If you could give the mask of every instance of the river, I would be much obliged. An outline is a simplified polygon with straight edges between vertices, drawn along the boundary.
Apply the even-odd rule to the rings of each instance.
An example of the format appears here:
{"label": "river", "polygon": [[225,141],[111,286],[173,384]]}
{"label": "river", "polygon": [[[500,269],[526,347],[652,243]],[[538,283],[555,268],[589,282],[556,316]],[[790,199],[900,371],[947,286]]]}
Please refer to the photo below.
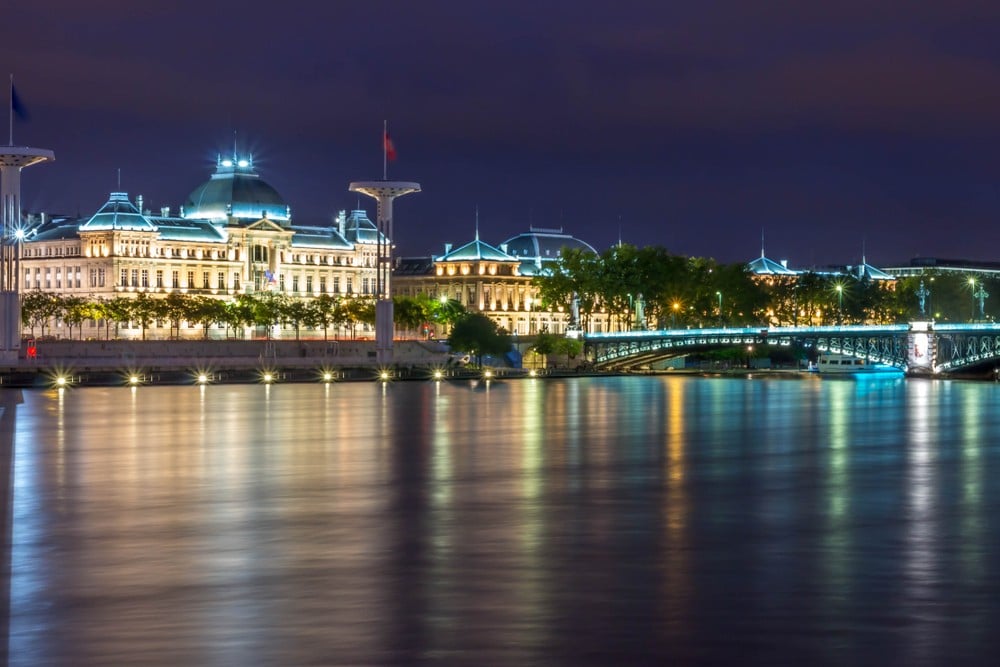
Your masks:
{"label": "river", "polygon": [[953,381],[652,376],[470,382],[425,382],[76,388],[3,393],[7,449],[12,445],[6,633],[9,665],[217,665],[990,664],[1000,656],[1000,384]]}

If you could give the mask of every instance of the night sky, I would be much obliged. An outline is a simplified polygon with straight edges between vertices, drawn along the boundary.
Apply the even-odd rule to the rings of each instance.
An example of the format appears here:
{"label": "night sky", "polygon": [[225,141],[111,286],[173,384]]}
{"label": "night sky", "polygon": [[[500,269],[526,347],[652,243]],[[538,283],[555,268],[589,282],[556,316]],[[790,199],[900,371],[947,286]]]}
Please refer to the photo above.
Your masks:
{"label": "night sky", "polygon": [[865,247],[869,263],[894,266],[918,255],[1000,261],[1000,2],[807,2],[578,2],[376,1],[355,2],[36,0],[5,3],[0,20],[0,55],[31,118],[15,125],[14,143],[53,149],[58,161],[23,173],[23,205],[32,212],[91,214],[116,187],[144,197],[148,207],[177,206],[213,171],[217,152],[232,153],[234,130],[240,150],[252,150],[259,172],[291,205],[295,223],[322,223],[359,200],[346,190],[350,181],[382,177],[381,124],[387,118],[399,158],[390,165],[389,178],[419,181],[424,192],[399,201],[395,210],[398,254],[440,254],[444,243],[471,240],[478,206],[481,236],[494,244],[534,226],[559,227],[602,250],[618,240],[727,261],[747,261],[759,255],[762,230],[768,255],[797,268],[858,261]]}

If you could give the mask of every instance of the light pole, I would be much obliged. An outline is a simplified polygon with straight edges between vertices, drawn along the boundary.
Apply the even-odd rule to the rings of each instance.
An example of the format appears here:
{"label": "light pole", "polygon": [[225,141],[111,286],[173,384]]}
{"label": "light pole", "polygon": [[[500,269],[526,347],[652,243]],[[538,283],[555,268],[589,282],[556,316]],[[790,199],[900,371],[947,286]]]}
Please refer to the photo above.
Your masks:
{"label": "light pole", "polygon": [[975,290],[976,282],[974,278],[969,278],[968,281],[970,287],[970,291],[972,295],[972,307],[970,313],[970,321],[975,321],[975,311],[976,299]]}
{"label": "light pole", "polygon": [[716,295],[718,298],[719,321],[720,327],[723,321],[722,306],[722,295],[721,291],[716,291]]}
{"label": "light pole", "polygon": [[838,296],[838,325],[842,324],[842,306],[843,288],[843,284],[837,284],[836,289]]}
{"label": "light pole", "polygon": [[671,322],[671,327],[672,329],[676,328],[676,316],[680,308],[680,303],[676,301],[672,303]]}

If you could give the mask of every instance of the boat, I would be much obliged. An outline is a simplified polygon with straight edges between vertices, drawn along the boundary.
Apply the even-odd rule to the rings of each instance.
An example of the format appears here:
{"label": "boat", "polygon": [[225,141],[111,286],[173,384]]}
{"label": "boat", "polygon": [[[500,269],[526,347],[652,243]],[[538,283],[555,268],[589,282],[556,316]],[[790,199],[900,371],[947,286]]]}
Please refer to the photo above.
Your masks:
{"label": "boat", "polygon": [[890,374],[903,375],[903,370],[894,366],[876,362],[846,354],[830,352],[823,352],[818,355],[817,361],[810,369],[822,375],[853,375]]}

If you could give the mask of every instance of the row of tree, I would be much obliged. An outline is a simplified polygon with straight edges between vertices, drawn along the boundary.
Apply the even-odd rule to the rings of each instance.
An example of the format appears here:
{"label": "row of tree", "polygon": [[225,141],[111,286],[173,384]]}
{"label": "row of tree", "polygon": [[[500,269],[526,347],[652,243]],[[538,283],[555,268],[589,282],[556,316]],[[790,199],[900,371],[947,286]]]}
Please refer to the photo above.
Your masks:
{"label": "row of tree", "polygon": [[[303,328],[323,331],[324,339],[343,330],[356,337],[358,325],[375,325],[375,301],[369,297],[342,298],[324,294],[313,299],[298,299],[276,292],[266,292],[240,295],[231,301],[204,296],[172,293],[162,298],[140,293],[134,296],[117,296],[107,299],[95,299],[30,290],[22,299],[22,321],[32,334],[45,335],[53,322],[62,322],[67,328],[67,337],[83,336],[83,324],[89,320],[103,325],[104,338],[117,336],[119,327],[130,323],[140,327],[143,339],[153,323],[169,326],[171,335],[179,335],[182,322],[202,326],[206,339],[212,327],[225,327],[227,336],[248,327],[260,328],[268,338],[273,327],[279,325],[293,327],[297,339]],[[454,299],[444,302],[424,296],[394,298],[394,318],[399,329],[426,336],[434,326],[449,326],[459,319],[466,309]]]}
{"label": "row of tree", "polygon": [[[1000,295],[1000,281],[987,274],[974,276],[928,270],[920,276],[876,281],[839,272],[807,272],[794,277],[753,275],[745,264],[720,264],[711,259],[674,255],[658,245],[640,248],[622,243],[600,254],[576,249],[565,249],[551,271],[535,278],[544,308],[577,308],[581,326],[585,331],[595,313],[607,313],[613,329],[696,327],[727,325],[821,325],[899,322],[931,317],[942,322],[993,319],[988,301],[980,312],[977,294],[980,288]],[[921,312],[921,283],[925,294]]]}

